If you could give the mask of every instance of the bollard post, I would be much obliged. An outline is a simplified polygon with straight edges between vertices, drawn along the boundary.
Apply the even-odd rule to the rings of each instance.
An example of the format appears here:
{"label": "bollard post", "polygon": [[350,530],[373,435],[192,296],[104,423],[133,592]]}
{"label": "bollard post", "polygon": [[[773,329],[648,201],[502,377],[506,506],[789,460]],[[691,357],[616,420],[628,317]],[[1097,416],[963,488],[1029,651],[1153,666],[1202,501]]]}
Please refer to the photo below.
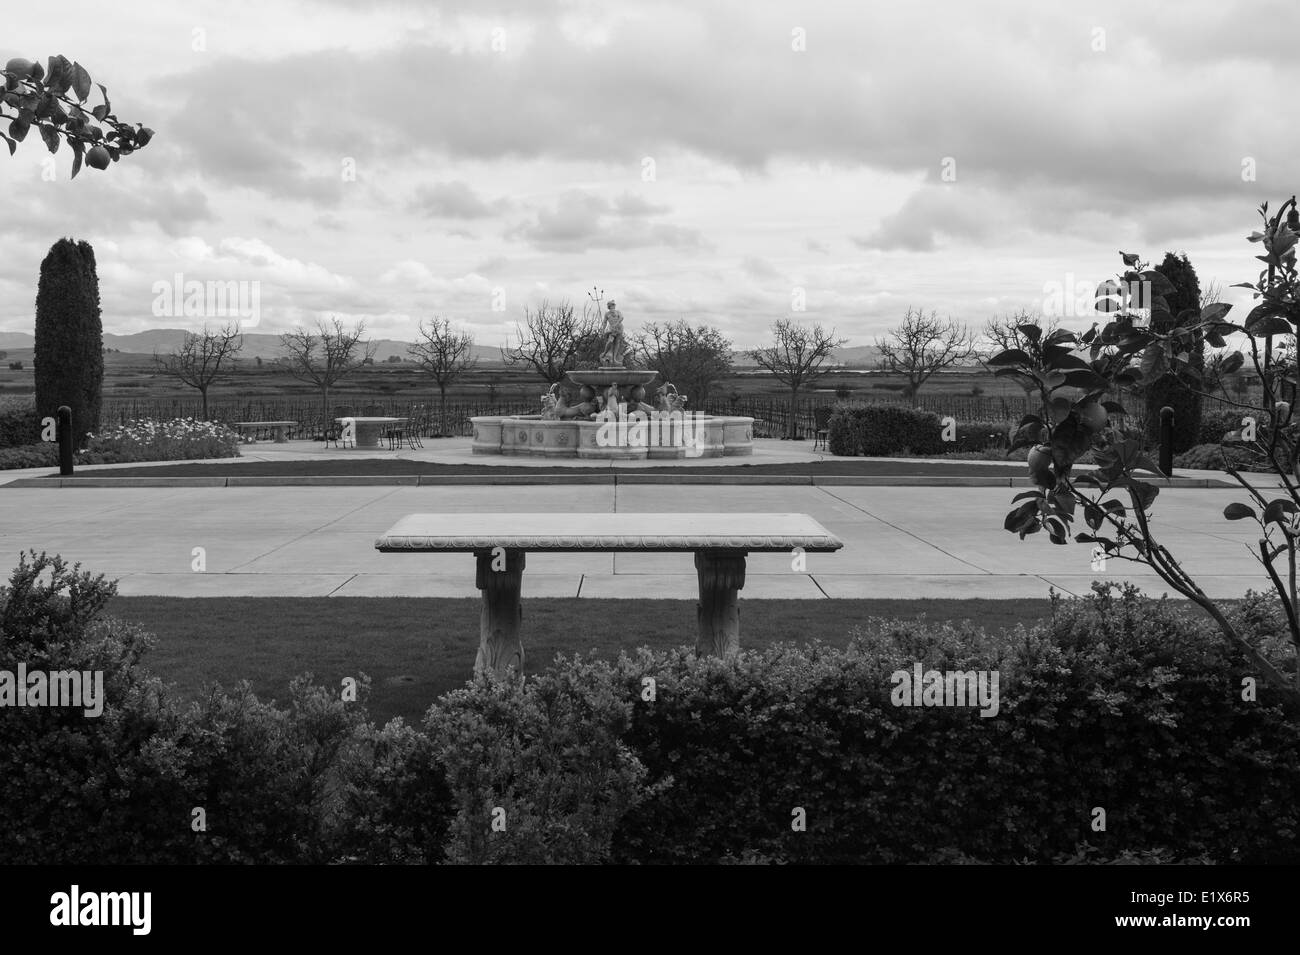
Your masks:
{"label": "bollard post", "polygon": [[1165,405],[1160,412],[1160,468],[1166,477],[1172,477],[1173,457],[1173,451],[1172,447],[1173,439],[1174,408]]}
{"label": "bollard post", "polygon": [[73,435],[71,410],[69,406],[63,405],[57,409],[57,430],[56,434],[59,448],[60,476],[73,476]]}

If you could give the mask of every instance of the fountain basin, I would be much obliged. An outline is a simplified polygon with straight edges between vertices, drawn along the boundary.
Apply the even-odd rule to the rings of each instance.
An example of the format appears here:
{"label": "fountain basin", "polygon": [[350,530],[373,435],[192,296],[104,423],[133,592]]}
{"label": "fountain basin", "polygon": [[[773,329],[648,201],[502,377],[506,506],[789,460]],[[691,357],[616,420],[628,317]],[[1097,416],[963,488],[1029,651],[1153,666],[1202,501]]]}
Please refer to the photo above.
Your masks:
{"label": "fountain basin", "polygon": [[620,368],[596,368],[598,369],[574,370],[565,373],[569,381],[580,385],[589,385],[599,390],[608,387],[612,382],[624,386],[648,385],[659,375],[656,370]]}
{"label": "fountain basin", "polygon": [[492,416],[473,417],[473,454],[486,454],[615,460],[682,459],[751,455],[753,451],[753,417],[719,416],[689,412],[643,417],[636,416],[622,421],[605,421],[544,419],[536,415]]}

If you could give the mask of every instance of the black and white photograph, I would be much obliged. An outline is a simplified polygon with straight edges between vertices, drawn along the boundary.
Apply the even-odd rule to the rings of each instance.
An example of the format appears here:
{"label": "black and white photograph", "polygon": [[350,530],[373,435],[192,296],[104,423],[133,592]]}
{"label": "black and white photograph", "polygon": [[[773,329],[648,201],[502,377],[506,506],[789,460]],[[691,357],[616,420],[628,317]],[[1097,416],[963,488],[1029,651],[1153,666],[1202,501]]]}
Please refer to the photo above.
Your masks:
{"label": "black and white photograph", "polygon": [[[118,0],[65,0],[0,9],[0,886],[5,930],[71,943],[242,939],[226,916],[293,918],[302,940],[340,941],[329,913],[349,911],[411,929],[529,901],[547,923],[572,924],[643,894],[790,899],[942,930],[1016,906],[1001,929],[1026,940],[1205,937],[1225,948],[1284,931],[1282,887],[1300,860],[1300,124],[1300,6],[1281,0],[1044,3],[1027,0]],[[480,877],[450,866],[561,867],[556,879]],[[733,882],[717,866],[773,867]]]}

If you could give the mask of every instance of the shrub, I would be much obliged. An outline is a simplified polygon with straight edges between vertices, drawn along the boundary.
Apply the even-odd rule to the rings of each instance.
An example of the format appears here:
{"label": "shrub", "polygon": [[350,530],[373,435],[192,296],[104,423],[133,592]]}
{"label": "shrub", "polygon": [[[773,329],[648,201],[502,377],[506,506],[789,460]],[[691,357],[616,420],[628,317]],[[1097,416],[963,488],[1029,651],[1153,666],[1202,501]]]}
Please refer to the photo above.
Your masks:
{"label": "shrub", "polygon": [[10,398],[0,401],[0,449],[25,446],[38,442],[40,438],[39,419],[35,412],[35,406],[30,398]]}
{"label": "shrub", "polygon": [[[506,862],[531,864],[608,862],[615,829],[625,813],[655,791],[644,787],[645,768],[621,738],[631,724],[631,699],[612,677],[610,664],[575,658],[524,683],[481,677],[465,689],[446,694],[430,711],[425,723],[452,793],[456,811],[448,838],[448,861],[464,863]],[[496,821],[504,822],[504,829],[497,832]]]}
{"label": "shrub", "polygon": [[[338,778],[364,778],[375,732],[362,722],[363,710],[303,678],[294,681],[287,711],[260,702],[242,685],[229,694],[214,688],[188,707],[179,706],[140,662],[153,641],[138,628],[103,615],[116,585],[43,554],[23,558],[0,594],[0,670],[100,670],[103,674],[103,713],[87,718],[82,708],[0,706],[0,857],[9,863],[96,864],[231,862],[319,862],[337,858],[351,830],[339,810]],[[206,831],[195,831],[193,809],[204,809]]]}
{"label": "shrub", "polygon": [[[222,458],[239,456],[239,434],[224,424],[187,418],[161,422],[144,419],[130,421],[122,425],[88,437],[83,454],[89,453],[83,463],[104,463]],[[107,457],[106,461],[90,460],[95,455]]]}
{"label": "shrub", "polygon": [[1242,419],[1251,413],[1245,409],[1227,411],[1205,412],[1202,416],[1195,444],[1216,444],[1221,443],[1225,434],[1234,430],[1239,430],[1242,426]]}
{"label": "shrub", "polygon": [[[657,701],[636,704],[629,740],[656,782],[671,778],[673,785],[629,812],[615,842],[617,860],[646,862],[712,862],[749,856],[800,862],[922,862],[947,851],[1001,864],[1025,859],[1046,863],[1077,856],[1081,845],[1093,845],[1108,857],[1165,850],[1177,858],[1206,857],[1217,862],[1292,862],[1300,860],[1300,720],[1272,699],[1243,703],[1240,678],[1254,672],[1244,658],[1182,609],[1142,598],[1134,587],[1101,586],[1085,600],[1054,600],[1053,619],[1038,628],[993,636],[964,627],[907,622],[873,622],[843,651],[814,644],[745,652],[733,665],[678,652],[643,652],[620,661],[619,676],[631,697],[647,673],[657,680]],[[890,701],[891,673],[920,661],[925,669],[999,671],[1001,707],[996,718],[953,708],[895,708]],[[1110,824],[1106,834],[1090,832],[1091,810],[1106,807]],[[807,810],[807,832],[790,831],[793,807]]]}
{"label": "shrub", "polygon": [[956,420],[956,441],[943,443],[944,450],[950,452],[975,452],[996,449],[1006,450],[1010,444],[1010,436],[1015,431],[1016,422],[987,420],[966,421],[960,419]]}
{"label": "shrub", "polygon": [[832,417],[828,435],[828,447],[833,455],[850,455],[887,456],[903,452],[919,454],[939,454],[943,452],[942,425],[939,416],[922,410],[890,405],[870,404],[857,406],[839,406]]}
{"label": "shrub", "polygon": [[6,470],[41,467],[59,467],[58,447],[52,443],[40,443],[23,446],[0,448],[0,470]]}
{"label": "shrub", "polygon": [[1249,457],[1239,449],[1215,443],[1216,444],[1200,444],[1173,458],[1173,467],[1181,469],[1223,470],[1230,461],[1237,468],[1245,469]]}

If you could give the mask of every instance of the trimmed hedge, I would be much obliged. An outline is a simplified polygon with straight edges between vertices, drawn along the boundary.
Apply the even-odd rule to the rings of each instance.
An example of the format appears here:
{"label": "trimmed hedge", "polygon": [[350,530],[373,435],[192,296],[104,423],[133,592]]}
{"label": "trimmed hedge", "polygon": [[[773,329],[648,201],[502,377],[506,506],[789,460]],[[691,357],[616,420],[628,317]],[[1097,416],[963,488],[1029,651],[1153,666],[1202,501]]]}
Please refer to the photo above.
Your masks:
{"label": "trimmed hedge", "polygon": [[854,407],[838,407],[829,422],[828,447],[833,455],[887,456],[907,451],[917,454],[942,454],[945,448],[940,417],[931,412],[890,405],[866,405]]}
{"label": "trimmed hedge", "polygon": [[29,404],[25,406],[14,406],[0,407],[0,449],[20,447],[34,444],[40,440],[40,423],[33,406]]}
{"label": "trimmed hedge", "polygon": [[[657,701],[636,704],[631,740],[654,780],[672,777],[672,788],[628,814],[616,845],[623,862],[710,862],[751,853],[791,862],[906,863],[954,852],[991,862],[1061,861],[1087,842],[1107,855],[1158,849],[1225,862],[1300,862],[1300,720],[1277,703],[1241,701],[1241,678],[1253,672],[1200,617],[1142,598],[1134,588],[1099,587],[1089,599],[1055,601],[1051,625],[993,636],[967,628],[905,622],[873,623],[844,651],[816,645],[745,654],[735,666],[673,654],[643,652],[620,666],[629,694],[646,674],[658,681]],[[920,661],[925,669],[999,671],[1002,708],[993,719],[960,708],[897,708],[890,703],[890,674]],[[1091,812],[1099,805],[1108,812],[1106,833],[1091,832]],[[791,812],[798,806],[807,811],[807,832],[791,832]]]}
{"label": "trimmed hedge", "polygon": [[40,467],[59,467],[58,445],[51,443],[40,443],[21,446],[0,448],[0,470],[7,470]]}
{"label": "trimmed hedge", "polygon": [[[479,679],[437,701],[420,729],[395,721],[378,730],[365,719],[366,680],[356,703],[300,677],[285,708],[261,702],[242,685],[181,706],[141,664],[148,636],[101,613],[113,587],[43,555],[23,563],[0,593],[0,669],[102,669],[106,700],[101,718],[58,707],[0,707],[0,857],[14,863],[247,862],[798,862],[813,863],[1186,861],[1300,863],[1300,711],[1262,683],[1258,702],[1241,700],[1242,678],[1257,674],[1200,616],[1126,587],[1098,584],[1087,599],[1055,599],[1050,621],[1004,633],[914,621],[872,621],[842,650],[821,644],[776,646],[729,662],[680,651],[642,651],[613,663],[574,657],[520,683]],[[999,712],[988,718],[967,707],[895,707],[893,672],[926,669],[998,672]],[[1254,594],[1234,610],[1234,620],[1283,671],[1295,668],[1277,600]],[[1108,813],[1105,832],[1090,829],[1098,805]],[[795,810],[806,813],[807,830],[791,831]],[[193,828],[193,809],[204,808],[206,829]]]}

